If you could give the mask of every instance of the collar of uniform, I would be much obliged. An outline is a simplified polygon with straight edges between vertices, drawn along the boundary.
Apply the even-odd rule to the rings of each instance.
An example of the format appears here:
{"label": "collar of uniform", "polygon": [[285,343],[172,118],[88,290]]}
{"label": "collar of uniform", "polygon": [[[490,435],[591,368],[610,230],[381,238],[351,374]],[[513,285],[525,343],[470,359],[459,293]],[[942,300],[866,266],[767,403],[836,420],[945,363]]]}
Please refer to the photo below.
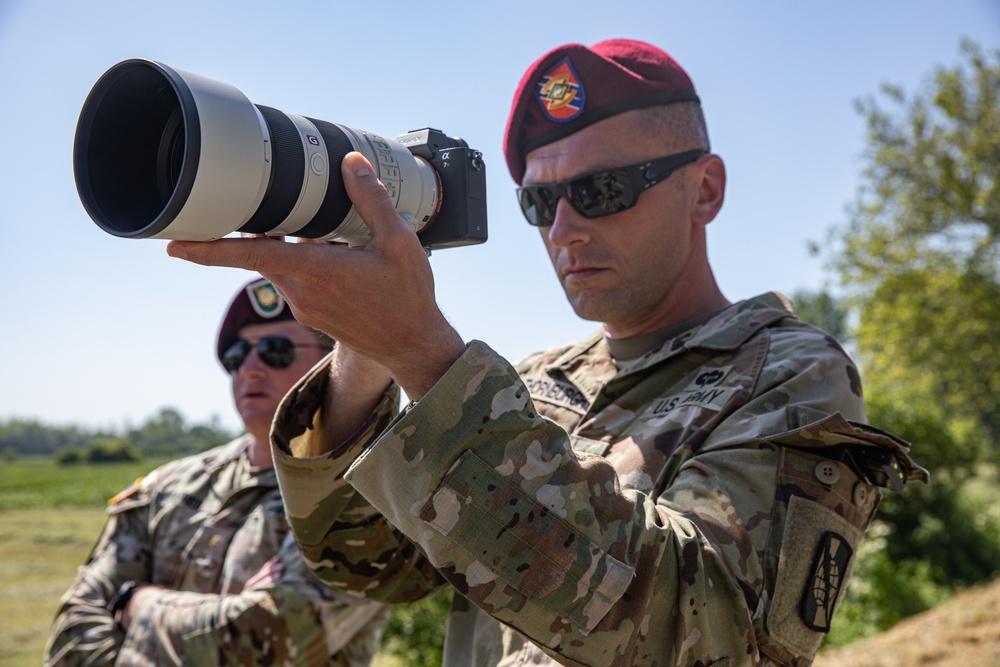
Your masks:
{"label": "collar of uniform", "polygon": [[273,468],[265,469],[254,469],[249,465],[248,450],[250,439],[249,434],[245,434],[220,447],[211,459],[205,461],[205,467],[213,474],[220,469],[243,456],[247,457],[246,469],[251,472],[256,484],[261,484],[277,486],[277,477]]}
{"label": "collar of uniform", "polygon": [[788,317],[794,317],[794,312],[788,299],[779,293],[771,292],[739,302],[723,309],[706,321],[692,327],[659,345],[621,369],[620,376],[643,370],[677,354],[691,349],[736,350],[763,328]]}
{"label": "collar of uniform", "polygon": [[619,368],[625,368],[655,349],[660,349],[669,340],[679,339],[684,334],[713,319],[730,306],[726,306],[700,315],[690,319],[656,331],[626,339],[606,339],[611,354]]}
{"label": "collar of uniform", "polygon": [[770,292],[737,303],[723,311],[693,331],[690,337],[685,340],[683,347],[688,349],[699,348],[726,350],[736,349],[762,329],[780,320],[795,316],[791,303],[784,295],[778,292]]}
{"label": "collar of uniform", "polygon": [[571,370],[568,365],[590,350],[596,345],[604,341],[604,336],[603,327],[596,330],[586,338],[568,347],[565,352],[552,362],[547,365],[547,369],[559,369],[565,372]]}
{"label": "collar of uniform", "polygon": [[[737,303],[723,310],[707,321],[667,340],[627,367],[628,371],[639,370],[684,350],[697,348],[725,350],[737,348],[763,328],[786,317],[795,317],[789,298],[778,292],[769,292]],[[606,355],[611,358],[602,327],[581,341],[570,346],[556,359],[547,365],[547,369],[558,369],[566,373],[572,372],[571,364],[585,353]],[[599,344],[602,349],[590,351]]]}

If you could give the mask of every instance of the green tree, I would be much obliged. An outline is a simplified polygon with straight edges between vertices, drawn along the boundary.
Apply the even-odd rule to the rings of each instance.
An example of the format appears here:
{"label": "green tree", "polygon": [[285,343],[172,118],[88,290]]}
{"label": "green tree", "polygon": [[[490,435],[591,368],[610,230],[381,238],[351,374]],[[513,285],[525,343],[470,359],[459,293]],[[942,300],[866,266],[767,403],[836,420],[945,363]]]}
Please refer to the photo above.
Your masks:
{"label": "green tree", "polygon": [[141,460],[142,456],[138,449],[129,441],[119,438],[105,438],[95,438],[87,449],[86,456],[88,462],[95,463],[132,462]]}
{"label": "green tree", "polygon": [[823,289],[818,291],[802,290],[795,292],[791,297],[797,317],[803,321],[823,329],[841,343],[847,345],[852,341],[853,335],[850,328],[849,319],[849,308],[842,300],[830,294],[829,290]]}
{"label": "green tree", "polygon": [[44,425],[33,419],[12,419],[0,423],[0,448],[6,449],[10,448],[21,454],[30,455],[50,455],[67,446],[81,446],[85,444],[89,435],[75,427],[53,427]]}
{"label": "green tree", "polygon": [[430,595],[412,603],[394,605],[382,639],[380,651],[393,657],[397,664],[409,667],[432,667],[442,665],[444,638],[451,603],[454,592],[451,587],[445,587]]}
{"label": "green tree", "polygon": [[187,425],[183,416],[178,410],[166,406],[137,429],[131,429],[125,437],[134,443],[143,453],[154,456],[178,456],[205,450],[224,443],[231,439],[232,435],[221,429],[216,419],[209,425]]}
{"label": "green tree", "polygon": [[859,552],[855,573],[829,641],[839,643],[884,629],[903,617],[933,606],[958,589],[1000,575],[1000,483],[997,471],[1000,460],[1000,262],[1000,50],[987,54],[970,41],[961,47],[964,63],[937,69],[922,91],[909,96],[897,86],[882,86],[885,108],[873,99],[859,102],[858,110],[866,119],[868,144],[863,182],[845,225],[832,231],[829,254],[842,282],[851,314],[853,341],[865,381],[866,404],[871,422],[911,442],[916,460],[932,471],[931,486],[909,485],[903,494],[886,494],[875,523]]}
{"label": "green tree", "polygon": [[938,68],[925,90],[909,97],[898,86],[884,85],[881,91],[891,107],[887,111],[874,99],[858,102],[858,111],[866,117],[868,145],[864,184],[850,212],[850,224],[833,232],[839,247],[833,259],[858,315],[857,340],[866,377],[876,377],[884,387],[898,390],[919,388],[923,395],[948,409],[952,416],[972,419],[985,428],[985,437],[996,444],[1000,430],[1000,326],[1000,125],[1000,50],[986,55],[979,46],[965,41],[961,50],[966,62],[953,68]]}

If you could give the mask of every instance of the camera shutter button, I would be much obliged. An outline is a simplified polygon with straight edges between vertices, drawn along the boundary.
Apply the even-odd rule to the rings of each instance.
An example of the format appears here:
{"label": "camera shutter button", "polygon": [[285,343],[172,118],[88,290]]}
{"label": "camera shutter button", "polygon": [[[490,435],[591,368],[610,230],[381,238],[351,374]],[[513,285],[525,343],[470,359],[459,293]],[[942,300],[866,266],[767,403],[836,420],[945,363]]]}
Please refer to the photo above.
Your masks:
{"label": "camera shutter button", "polygon": [[327,162],[324,156],[320,153],[314,153],[311,157],[310,165],[313,172],[318,175],[323,175],[327,169]]}

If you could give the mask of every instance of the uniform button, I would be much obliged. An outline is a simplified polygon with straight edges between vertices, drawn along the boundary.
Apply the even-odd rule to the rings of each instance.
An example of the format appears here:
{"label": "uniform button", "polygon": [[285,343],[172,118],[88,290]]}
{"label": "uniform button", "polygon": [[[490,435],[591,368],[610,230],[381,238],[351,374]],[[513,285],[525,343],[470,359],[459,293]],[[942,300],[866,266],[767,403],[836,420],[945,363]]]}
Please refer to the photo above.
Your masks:
{"label": "uniform button", "polygon": [[818,463],[815,469],[815,474],[818,480],[823,483],[829,485],[833,485],[840,479],[841,473],[838,464],[833,461],[825,460]]}
{"label": "uniform button", "polygon": [[865,507],[870,496],[870,488],[863,482],[857,482],[854,487],[853,492],[853,503],[860,508],[864,508]]}

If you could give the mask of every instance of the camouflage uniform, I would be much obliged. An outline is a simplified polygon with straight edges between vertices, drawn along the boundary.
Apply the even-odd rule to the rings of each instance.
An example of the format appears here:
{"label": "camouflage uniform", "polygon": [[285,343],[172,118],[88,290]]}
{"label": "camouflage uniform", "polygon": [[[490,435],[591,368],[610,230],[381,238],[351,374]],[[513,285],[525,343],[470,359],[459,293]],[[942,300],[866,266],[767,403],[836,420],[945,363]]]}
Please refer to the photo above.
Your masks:
{"label": "camouflage uniform", "polygon": [[[47,648],[48,665],[367,665],[372,658],[387,614],[387,607],[342,595],[317,582],[304,565],[289,532],[273,469],[252,470],[247,455],[247,440],[242,438],[221,447],[163,465],[112,500],[108,509],[109,521],[90,558],[63,599]],[[107,606],[119,587],[130,579],[170,588],[136,612],[126,634],[113,620]],[[244,590],[246,582],[274,558],[283,566],[276,580]]]}
{"label": "camouflage uniform", "polygon": [[[356,440],[327,458],[294,458],[317,432],[307,428],[323,397],[326,376],[321,368],[290,392],[278,414],[274,436],[276,466],[292,528],[309,566],[333,586],[382,600],[412,599],[445,578],[458,592],[446,644],[446,665],[512,665],[548,663],[545,653],[566,665],[661,665],[666,666],[809,665],[854,565],[851,557],[880,500],[879,486],[927,477],[909,458],[907,444],[862,423],[864,417],[860,380],[853,362],[831,337],[796,320],[781,295],[770,294],[739,303],[672,337],[619,370],[600,332],[579,344],[532,356],[513,369],[483,343],[475,342],[420,403],[394,419],[391,394]],[[341,554],[329,546],[347,540],[354,548]]]}

